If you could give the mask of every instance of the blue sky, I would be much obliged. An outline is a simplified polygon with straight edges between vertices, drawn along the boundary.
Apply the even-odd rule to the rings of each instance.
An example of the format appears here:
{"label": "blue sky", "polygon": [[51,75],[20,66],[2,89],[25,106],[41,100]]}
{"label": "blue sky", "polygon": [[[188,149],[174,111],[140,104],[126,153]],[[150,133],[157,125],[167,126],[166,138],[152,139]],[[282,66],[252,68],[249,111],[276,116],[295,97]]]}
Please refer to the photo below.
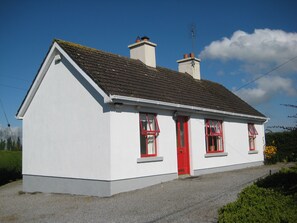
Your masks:
{"label": "blue sky", "polygon": [[[127,46],[135,41],[136,37],[145,35],[149,36],[151,41],[157,44],[156,53],[157,65],[177,70],[177,60],[182,58],[183,54],[193,51],[201,58],[201,72],[202,78],[221,83],[229,89],[234,90],[290,59],[297,56],[297,1],[282,0],[216,1],[212,0],[204,1],[165,1],[130,1],[60,0],[29,0],[25,1],[17,0],[0,0],[0,97],[9,121],[12,126],[21,126],[21,121],[15,120],[15,115],[41,64],[54,38],[66,40],[121,55],[129,56],[129,50]],[[286,117],[297,112],[293,109],[285,107],[279,104],[297,104],[297,59],[294,60],[256,82],[249,85],[236,93],[237,94],[271,119],[267,126],[276,125],[292,125],[292,121]],[[193,50],[190,30],[194,23],[196,32]],[[0,125],[7,125],[3,110],[0,108]]]}

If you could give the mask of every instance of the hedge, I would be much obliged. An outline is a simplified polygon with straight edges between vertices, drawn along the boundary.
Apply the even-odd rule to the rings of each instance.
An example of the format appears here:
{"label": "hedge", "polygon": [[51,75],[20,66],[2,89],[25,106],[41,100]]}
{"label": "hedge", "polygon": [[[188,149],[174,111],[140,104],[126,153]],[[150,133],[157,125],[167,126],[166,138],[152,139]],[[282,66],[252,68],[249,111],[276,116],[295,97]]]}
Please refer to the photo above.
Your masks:
{"label": "hedge", "polygon": [[219,216],[218,223],[231,223],[235,222],[240,223],[257,222],[282,223],[293,223],[297,222],[297,166],[289,169],[284,169],[277,173],[261,180],[246,188],[238,195],[238,199],[234,202],[227,204],[219,210]]}
{"label": "hedge", "polygon": [[22,177],[22,152],[18,151],[0,151],[0,185],[2,185],[14,180],[23,178]]}

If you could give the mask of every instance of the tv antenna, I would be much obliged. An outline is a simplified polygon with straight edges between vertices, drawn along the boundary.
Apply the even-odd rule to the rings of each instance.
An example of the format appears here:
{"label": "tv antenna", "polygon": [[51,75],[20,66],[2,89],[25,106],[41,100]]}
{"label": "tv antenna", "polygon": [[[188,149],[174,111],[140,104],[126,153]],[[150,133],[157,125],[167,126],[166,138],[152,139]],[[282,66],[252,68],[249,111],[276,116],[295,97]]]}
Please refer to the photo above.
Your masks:
{"label": "tv antenna", "polygon": [[195,53],[196,52],[196,48],[195,44],[196,40],[196,25],[197,24],[193,23],[191,25],[191,31],[190,29],[191,34],[192,46],[192,53]]}

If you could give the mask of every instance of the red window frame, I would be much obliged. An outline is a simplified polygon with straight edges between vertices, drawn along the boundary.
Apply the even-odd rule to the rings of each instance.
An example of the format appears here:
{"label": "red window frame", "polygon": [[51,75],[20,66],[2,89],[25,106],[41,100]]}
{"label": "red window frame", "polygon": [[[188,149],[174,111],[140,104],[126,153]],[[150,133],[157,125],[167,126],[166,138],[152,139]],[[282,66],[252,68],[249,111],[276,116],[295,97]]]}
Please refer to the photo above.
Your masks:
{"label": "red window frame", "polygon": [[[140,151],[141,157],[148,157],[157,156],[157,136],[159,135],[160,131],[156,114],[148,113],[139,113],[140,133]],[[145,148],[143,148],[143,142],[145,142]],[[146,126],[142,125],[146,122]],[[153,146],[153,149],[148,147]],[[151,144],[152,142],[153,139],[153,145]]]}
{"label": "red window frame", "polygon": [[256,150],[255,141],[256,137],[258,134],[258,133],[253,123],[248,123],[248,130],[249,146],[249,150],[251,151]]}
{"label": "red window frame", "polygon": [[224,145],[223,134],[222,121],[220,120],[213,120],[209,119],[205,121],[205,127],[206,147],[206,152],[209,153],[217,153],[224,152]]}

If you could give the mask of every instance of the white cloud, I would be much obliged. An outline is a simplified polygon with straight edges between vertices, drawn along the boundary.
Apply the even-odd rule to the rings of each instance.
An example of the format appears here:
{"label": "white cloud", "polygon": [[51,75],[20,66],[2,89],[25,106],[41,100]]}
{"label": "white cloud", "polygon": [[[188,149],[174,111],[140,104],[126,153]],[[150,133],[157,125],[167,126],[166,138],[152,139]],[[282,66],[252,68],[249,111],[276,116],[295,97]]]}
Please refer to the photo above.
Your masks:
{"label": "white cloud", "polygon": [[214,41],[201,52],[200,57],[206,59],[212,59],[231,60],[235,59],[249,63],[260,62],[273,62],[278,64],[295,56],[297,51],[297,33],[288,33],[284,31],[280,30],[262,29],[257,29],[251,34],[239,30],[233,33],[233,34],[230,38],[224,37],[222,40]]}
{"label": "white cloud", "polygon": [[245,88],[235,93],[244,100],[250,104],[255,106],[267,101],[277,94],[284,94],[284,95],[293,97],[297,96],[297,92],[292,79],[276,76],[272,77],[264,77],[256,82],[256,87],[252,88]]}
{"label": "white cloud", "polygon": [[[281,30],[261,29],[255,29],[253,33],[250,34],[240,30],[234,32],[230,38],[225,37],[220,40],[214,41],[209,45],[204,48],[200,55],[201,59],[218,59],[224,61],[236,60],[240,62],[240,68],[234,67],[234,71],[239,71],[238,75],[242,75],[241,79],[252,80],[270,71],[285,62],[297,56],[297,33],[289,33]],[[297,58],[292,61],[287,63],[283,66],[275,70],[268,75],[263,77],[255,82],[251,87],[248,86],[235,93],[239,96],[252,105],[258,105],[270,100],[276,95],[281,94],[284,96],[295,97],[297,96],[296,86]]]}

